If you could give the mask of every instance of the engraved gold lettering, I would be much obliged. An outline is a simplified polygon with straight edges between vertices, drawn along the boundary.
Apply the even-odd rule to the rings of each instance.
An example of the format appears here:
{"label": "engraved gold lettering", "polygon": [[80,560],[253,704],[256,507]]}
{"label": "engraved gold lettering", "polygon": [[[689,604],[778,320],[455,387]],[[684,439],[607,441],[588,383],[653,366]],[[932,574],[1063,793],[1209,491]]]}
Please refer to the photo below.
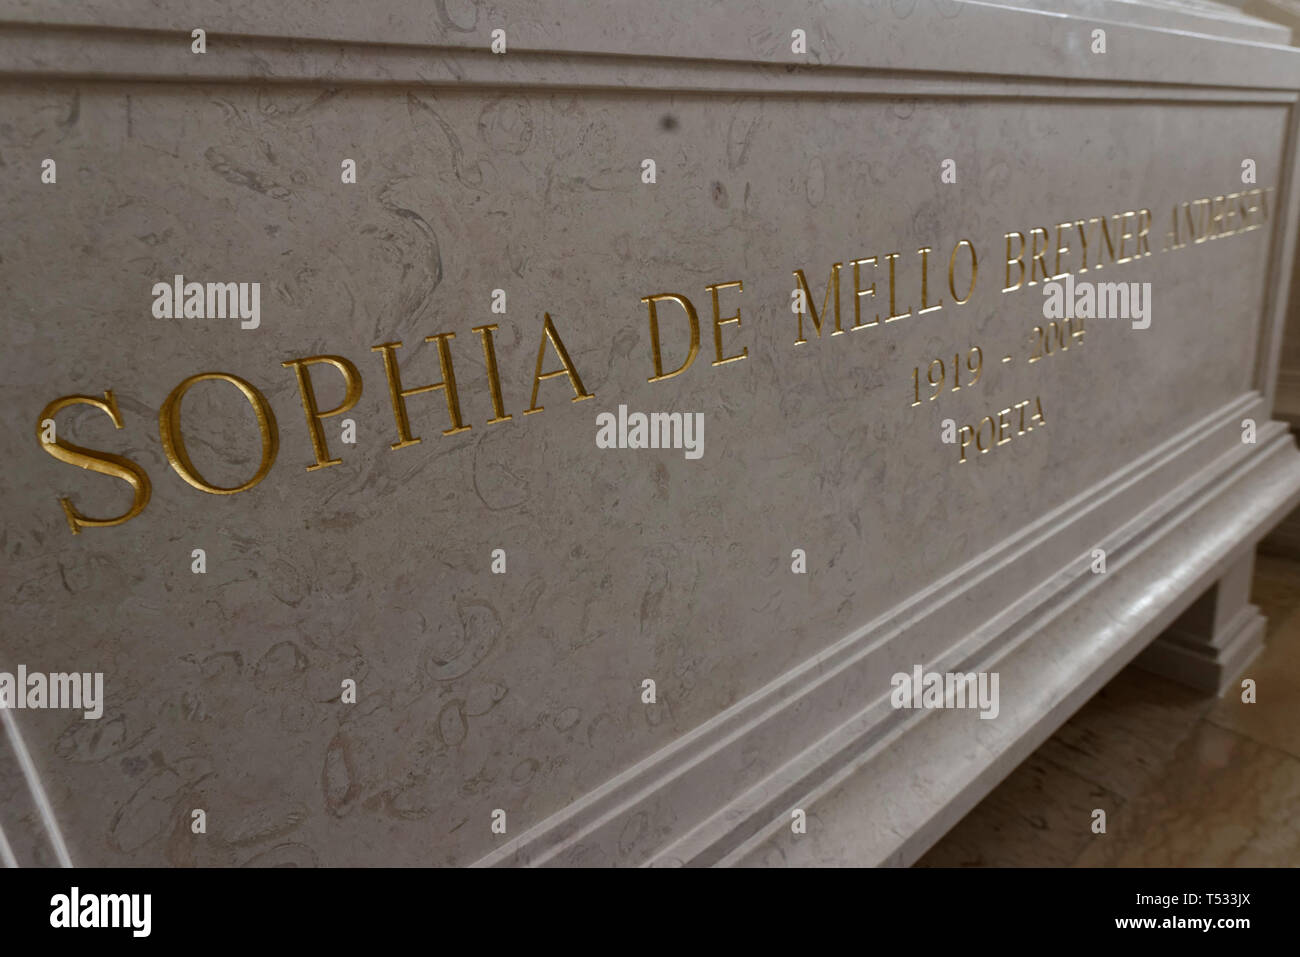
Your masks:
{"label": "engraved gold lettering", "polygon": [[[567,375],[575,394],[571,401],[576,402],[595,397],[586,392],[577,370],[556,330],[549,314],[544,313],[544,329],[539,347],[530,406],[523,414],[531,414],[544,411],[544,407],[537,405],[538,390],[542,380],[562,375]],[[548,340],[562,363],[561,369],[546,373],[542,372],[545,347]],[[691,359],[698,350],[698,323],[693,321],[693,347]]]}
{"label": "engraved gold lettering", "polygon": [[57,460],[119,479],[131,487],[133,495],[132,505],[120,516],[104,519],[91,518],[79,512],[68,497],[58,499],[72,533],[79,534],[82,527],[108,527],[123,524],[143,511],[151,498],[151,483],[145,470],[134,462],[120,455],[85,448],[57,437],[51,442],[45,441],[44,421],[51,420],[63,409],[78,404],[90,405],[102,411],[110,417],[116,429],[125,428],[113,391],[107,389],[102,400],[88,395],[68,395],[50,402],[41,412],[36,425],[36,434],[42,448]]}
{"label": "engraved gold lettering", "polygon": [[[1187,210],[1187,215],[1189,230],[1192,236],[1192,244],[1200,244],[1206,242],[1209,238],[1208,226],[1209,204],[1209,198],[1195,200]],[[1199,217],[1199,231],[1197,221],[1192,218],[1192,209],[1203,209],[1205,216]]]}
{"label": "engraved gold lettering", "polygon": [[[973,445],[980,454],[987,453],[994,448],[1009,444],[1016,435],[1023,435],[1033,430],[1033,425],[1025,425],[1025,409],[1035,402],[1037,410],[1030,420],[1045,426],[1040,399],[1027,399],[989,415],[982,416],[976,425],[962,425],[957,432],[959,448],[959,464],[967,461],[969,448]],[[1013,412],[1020,412],[1018,430],[1013,435]],[[985,431],[986,424],[988,429],[987,438]]]}
{"label": "engraved gold lettering", "polygon": [[1082,257],[1082,264],[1079,273],[1088,272],[1088,261],[1087,257],[1088,247],[1086,228],[1092,222],[1080,219],[1075,222],[1080,238]]}
{"label": "engraved gold lettering", "polygon": [[895,305],[895,264],[900,254],[896,253],[890,253],[885,256],[889,263],[889,299],[890,313],[885,322],[890,322],[913,315],[910,306],[905,313],[897,313]]}
{"label": "engraved gold lettering", "polygon": [[[834,311],[834,331],[831,336],[842,334],[840,307],[840,271],[842,263],[837,262],[832,265],[820,314],[816,308],[809,285],[802,269],[792,270],[801,290],[802,290],[808,313],[817,336],[821,337],[822,318],[828,312],[833,295]],[[795,344],[802,344],[808,341],[804,336],[803,327],[803,310],[797,313],[798,335]]]}
{"label": "engraved gold lettering", "polygon": [[1061,261],[1062,254],[1070,252],[1070,246],[1062,242],[1063,236],[1074,224],[1069,221],[1057,224],[1056,229],[1055,267],[1054,274],[1049,278],[1053,281],[1063,278],[1069,271],[1062,272]]}
{"label": "engraved gold lettering", "polygon": [[[1106,217],[1098,217],[1090,220],[1090,222],[1096,222],[1100,223],[1100,230],[1099,234],[1101,238],[1105,242],[1107,252],[1113,263],[1116,259],[1115,252]],[[1099,269],[1103,268],[1100,242],[1097,247],[1098,251],[1097,260],[1094,268]],[[1112,218],[1118,220],[1121,218],[1121,214],[1115,214]]]}
{"label": "engraved gold lettering", "polygon": [[[991,449],[995,433],[995,425],[991,416],[985,416],[980,421],[975,430],[976,444],[978,451],[982,454],[986,453]],[[989,440],[990,444],[987,448],[983,442],[982,433],[983,425],[987,422],[990,429]]]}
{"label": "engraved gold lettering", "polygon": [[1004,435],[1009,425],[1005,417],[1013,410],[1008,408],[999,411],[997,423],[997,445],[1007,444],[1011,441],[1011,437]]}
{"label": "engraved gold lettering", "polygon": [[[1019,289],[1024,284],[1026,268],[1023,260],[1026,244],[1025,236],[1017,231],[1005,233],[1006,247],[1006,269],[1005,284],[1002,291],[1005,293]],[[1018,278],[1015,285],[1011,284],[1010,275],[1013,262],[1019,267]],[[1013,236],[1019,240],[1019,251],[1016,256],[1012,258],[1011,242]]]}
{"label": "engraved gold lettering", "polygon": [[1223,213],[1223,231],[1220,235],[1227,236],[1235,235],[1238,230],[1233,224],[1234,219],[1237,215],[1237,205],[1234,201],[1239,198],[1240,193],[1232,193],[1223,198],[1225,202]]}
{"label": "engraved gold lettering", "polygon": [[[275,460],[279,446],[278,430],[274,413],[262,393],[245,380],[227,373],[212,372],[196,374],[185,379],[168,395],[159,412],[159,430],[166,457],[179,476],[193,487],[212,494],[235,494],[253,488],[267,475]],[[181,426],[181,402],[192,385],[209,380],[220,380],[234,385],[245,397],[253,408],[261,439],[262,451],[258,469],[250,479],[239,486],[228,488],[213,485],[200,476],[189,457]]]}
{"label": "engraved gold lettering", "polygon": [[[1027,285],[1035,285],[1038,281],[1038,276],[1040,269],[1044,280],[1048,279],[1048,271],[1044,260],[1048,250],[1048,231],[1040,227],[1035,227],[1030,229],[1030,236],[1032,240],[1032,249],[1030,259],[1030,277]],[[1040,251],[1040,239],[1042,247]]]}
{"label": "engraved gold lettering", "polygon": [[[1244,191],[1238,194],[1238,216],[1241,222],[1244,224],[1250,221],[1253,213],[1257,211],[1258,207],[1252,206],[1247,204],[1248,198],[1252,195],[1253,191]],[[1239,227],[1239,232],[1244,232],[1257,228],[1257,224],[1252,223]]]}
{"label": "engraved gold lettering", "polygon": [[1138,219],[1137,248],[1134,258],[1151,255],[1149,236],[1152,223],[1152,215],[1150,209],[1144,208],[1137,212]]}
{"label": "engraved gold lettering", "polygon": [[1225,214],[1224,209],[1225,196],[1214,196],[1211,201],[1208,232],[1208,236],[1212,239],[1219,238],[1223,231]]}
{"label": "engraved gold lettering", "polygon": [[[315,457],[315,464],[305,467],[308,472],[336,464],[341,464],[342,459],[331,459],[321,420],[344,413],[354,406],[362,394],[362,381],[358,370],[350,360],[338,355],[323,355],[281,362],[283,368],[294,368]],[[321,363],[331,365],[343,375],[345,383],[345,396],[341,404],[332,410],[321,412],[318,407],[309,366]]]}
{"label": "engraved gold lettering", "polygon": [[1029,404],[1029,400],[1023,400],[1012,407],[1020,413],[1019,422],[1018,435],[1022,435],[1031,430],[1025,426],[1025,421],[1024,410]]}
{"label": "engraved gold lettering", "polygon": [[1136,213],[1128,211],[1121,214],[1116,215],[1115,219],[1120,219],[1119,251],[1119,256],[1115,261],[1121,265],[1137,257],[1137,255],[1125,256],[1126,241],[1134,238],[1134,234],[1129,227],[1129,217],[1136,218]]}
{"label": "engraved gold lettering", "polygon": [[399,434],[399,441],[389,447],[395,450],[418,444],[423,440],[412,435],[408,413],[405,401],[407,397],[441,389],[445,392],[451,427],[443,431],[443,435],[452,435],[471,429],[462,420],[455,376],[448,341],[454,337],[454,333],[441,333],[425,338],[425,343],[437,341],[440,366],[443,377],[440,382],[404,390],[394,350],[402,347],[402,342],[396,341],[372,346],[372,351],[382,353],[395,420]]}
{"label": "engraved gold lettering", "polygon": [[[961,239],[954,247],[950,256],[948,271],[948,282],[951,295],[957,304],[964,304],[970,300],[974,290],[978,269],[976,252],[972,242],[966,239]],[[969,250],[971,261],[971,278],[967,293],[964,298],[958,296],[955,287],[954,267],[957,251],[964,246]]]}
{"label": "engraved gold lettering", "polygon": [[1178,213],[1180,207],[1176,204],[1171,209],[1171,229],[1166,232],[1164,250],[1178,250],[1183,248],[1187,243],[1179,241],[1179,220]]}
{"label": "engraved gold lettering", "polygon": [[[647,304],[654,371],[654,375],[647,380],[651,383],[674,377],[685,371],[695,360],[700,348],[700,338],[698,316],[692,303],[685,296],[676,294],[659,294],[654,296],[642,297],[640,301]],[[663,373],[657,308],[657,304],[662,301],[675,302],[683,307],[689,323],[690,331],[690,345],[686,359],[678,369],[668,373]]]}
{"label": "engraved gold lettering", "polygon": [[861,323],[861,297],[869,295],[874,298],[876,294],[876,286],[874,279],[869,290],[862,289],[860,283],[860,265],[869,263],[874,269],[878,264],[876,255],[861,259],[853,260],[850,264],[853,268],[854,302],[854,323],[853,330],[877,325],[881,321],[878,312],[870,323]]}
{"label": "engraved gold lettering", "polygon": [[960,459],[960,463],[967,462],[966,451],[974,439],[974,432],[969,425],[964,425],[959,428]]}
{"label": "engraved gold lettering", "polygon": [[725,319],[720,318],[719,290],[734,288],[743,294],[743,286],[741,281],[734,281],[705,286],[711,294],[713,309],[713,334],[715,346],[716,360],[711,364],[715,367],[727,363],[741,360],[747,357],[748,353],[747,345],[740,354],[724,357],[723,350],[721,326],[735,322],[738,326],[742,323],[739,305],[735,315]]}
{"label": "engraved gold lettering", "polygon": [[931,247],[925,246],[918,249],[921,259],[921,307],[916,314],[919,315],[938,310],[942,308],[942,299],[934,306],[928,306],[928,255],[932,251]]}
{"label": "engraved gold lettering", "polygon": [[472,328],[471,331],[480,334],[494,415],[486,424],[496,424],[511,420],[513,416],[505,413],[502,393],[494,345],[493,333],[498,327],[495,323]]}

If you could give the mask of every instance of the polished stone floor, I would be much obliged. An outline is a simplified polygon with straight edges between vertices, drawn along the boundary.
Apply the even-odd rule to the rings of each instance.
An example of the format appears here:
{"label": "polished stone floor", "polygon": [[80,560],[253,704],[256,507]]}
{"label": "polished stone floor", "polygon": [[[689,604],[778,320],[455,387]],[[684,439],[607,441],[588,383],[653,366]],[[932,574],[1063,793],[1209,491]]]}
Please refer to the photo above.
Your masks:
{"label": "polished stone floor", "polygon": [[[1257,703],[1242,704],[1239,681],[1218,700],[1132,667],[1123,671],[917,862],[922,866],[1300,866],[1300,561],[1260,555],[1256,563],[1251,599],[1268,616],[1267,649],[1243,674],[1257,681]],[[1093,809],[1106,810],[1106,834],[1092,833]]]}

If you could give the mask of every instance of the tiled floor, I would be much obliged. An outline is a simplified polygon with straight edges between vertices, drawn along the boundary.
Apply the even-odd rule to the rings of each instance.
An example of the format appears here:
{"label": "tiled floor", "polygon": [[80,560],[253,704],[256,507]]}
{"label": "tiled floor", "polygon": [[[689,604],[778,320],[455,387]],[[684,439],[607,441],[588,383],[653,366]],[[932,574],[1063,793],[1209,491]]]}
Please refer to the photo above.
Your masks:
{"label": "tiled floor", "polygon": [[[1300,561],[1259,555],[1251,597],[1268,618],[1267,648],[1244,675],[1257,681],[1257,703],[1242,704],[1239,685],[1217,700],[1133,667],[1123,671],[918,861],[918,866],[1300,866]],[[1092,833],[1093,809],[1106,811],[1106,834]]]}

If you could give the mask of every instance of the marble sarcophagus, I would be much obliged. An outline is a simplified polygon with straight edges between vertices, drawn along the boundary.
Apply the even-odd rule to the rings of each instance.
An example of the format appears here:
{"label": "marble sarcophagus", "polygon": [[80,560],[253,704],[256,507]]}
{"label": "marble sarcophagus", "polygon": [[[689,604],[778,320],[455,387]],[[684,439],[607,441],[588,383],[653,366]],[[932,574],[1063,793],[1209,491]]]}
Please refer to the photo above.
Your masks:
{"label": "marble sarcophagus", "polygon": [[1262,642],[1261,616],[1246,600],[1254,543],[1300,499],[1300,454],[1271,411],[1281,319],[1295,254],[1298,58],[1286,31],[1213,4],[894,2],[418,2],[237,4],[99,2],[42,6],[0,1],[3,350],[4,601],[0,615],[0,698],[4,699],[0,826],[18,863],[403,865],[908,864],[1121,668],[1135,660],[1213,692],[1235,678]]}

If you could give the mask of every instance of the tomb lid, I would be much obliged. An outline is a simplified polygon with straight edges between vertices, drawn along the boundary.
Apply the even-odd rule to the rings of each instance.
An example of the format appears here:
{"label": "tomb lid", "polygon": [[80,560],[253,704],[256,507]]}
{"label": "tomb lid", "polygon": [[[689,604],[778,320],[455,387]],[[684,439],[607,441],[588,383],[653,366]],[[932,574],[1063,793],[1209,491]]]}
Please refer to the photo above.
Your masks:
{"label": "tomb lid", "polygon": [[[1231,39],[1280,44],[1290,43],[1291,29],[1277,22],[1260,7],[1252,11],[1270,17],[1266,19],[1245,13],[1237,7],[1212,0],[1002,0],[1001,5],[1070,16],[1211,35]],[[1294,17],[1300,14],[1300,5],[1291,0],[1291,6],[1295,8]]]}

